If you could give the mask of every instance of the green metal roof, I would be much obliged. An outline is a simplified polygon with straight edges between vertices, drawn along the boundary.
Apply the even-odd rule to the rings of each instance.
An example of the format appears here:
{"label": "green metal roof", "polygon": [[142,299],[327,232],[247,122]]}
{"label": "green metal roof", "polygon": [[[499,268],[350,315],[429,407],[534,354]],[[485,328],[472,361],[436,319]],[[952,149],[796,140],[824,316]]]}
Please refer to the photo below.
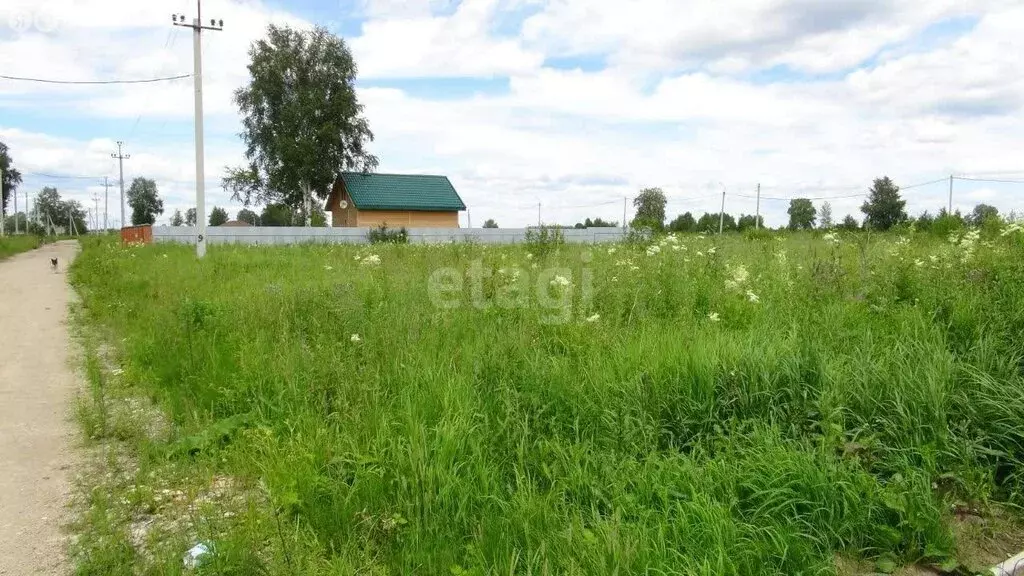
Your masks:
{"label": "green metal roof", "polygon": [[427,211],[459,211],[467,209],[447,177],[432,175],[411,175],[368,173],[343,173],[342,178],[349,195],[357,208],[363,210],[404,210]]}

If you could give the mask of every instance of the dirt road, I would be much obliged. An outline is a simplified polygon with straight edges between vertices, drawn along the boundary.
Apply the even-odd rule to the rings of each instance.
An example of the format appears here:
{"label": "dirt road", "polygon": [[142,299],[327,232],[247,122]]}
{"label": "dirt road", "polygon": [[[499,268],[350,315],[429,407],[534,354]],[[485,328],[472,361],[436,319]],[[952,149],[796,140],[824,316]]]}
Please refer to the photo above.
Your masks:
{"label": "dirt road", "polygon": [[[69,362],[70,342],[66,322],[68,304],[73,292],[67,283],[66,269],[77,253],[77,242],[59,242],[0,262],[0,575],[63,574],[68,570],[65,558],[65,538],[60,527],[66,519],[74,432],[70,409],[80,376]],[[59,257],[60,270],[56,274],[50,269],[49,258]]]}

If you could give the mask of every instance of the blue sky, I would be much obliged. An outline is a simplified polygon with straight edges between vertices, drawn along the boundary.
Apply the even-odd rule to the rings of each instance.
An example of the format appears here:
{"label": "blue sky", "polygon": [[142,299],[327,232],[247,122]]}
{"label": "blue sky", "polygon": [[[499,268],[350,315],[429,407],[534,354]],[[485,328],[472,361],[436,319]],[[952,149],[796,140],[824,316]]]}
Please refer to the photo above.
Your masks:
{"label": "blue sky", "polygon": [[[206,0],[203,16],[225,19],[225,32],[207,34],[204,45],[208,204],[239,210],[216,185],[225,166],[242,163],[238,118],[230,93],[246,81],[246,49],[270,23],[326,27],[347,39],[360,67],[358,91],[376,138],[371,149],[381,158],[381,171],[448,174],[466,202],[475,226],[492,217],[505,227],[536,223],[538,201],[544,221],[570,224],[590,216],[621,221],[623,202],[644,187],[659,186],[669,195],[669,214],[716,212],[725,188],[727,212],[754,213],[756,184],[770,197],[843,196],[865,192],[873,178],[887,174],[905,186],[957,174],[1024,181],[1024,114],[1024,39],[1024,8],[1003,0],[834,0],[743,0],[724,10],[713,1],[643,0],[364,0],[277,2]],[[125,176],[156,178],[170,214],[195,202],[191,79],[154,85],[93,87],[48,86],[0,80],[0,139],[9,145],[30,194],[49,184],[91,207],[105,176],[116,181],[115,140],[126,142]],[[170,24],[169,13],[195,14],[192,0],[137,3],[126,0],[14,0],[0,8],[0,74],[76,80],[165,76],[191,72],[191,36]],[[1024,214],[1024,184],[960,180],[955,183],[954,205],[966,211],[979,201]],[[946,204],[948,185],[939,183],[906,190],[909,212],[934,211]],[[771,226],[784,224],[786,201],[765,200],[761,208]],[[835,215],[858,214],[859,197],[831,200]],[[111,219],[119,217],[111,196]]]}

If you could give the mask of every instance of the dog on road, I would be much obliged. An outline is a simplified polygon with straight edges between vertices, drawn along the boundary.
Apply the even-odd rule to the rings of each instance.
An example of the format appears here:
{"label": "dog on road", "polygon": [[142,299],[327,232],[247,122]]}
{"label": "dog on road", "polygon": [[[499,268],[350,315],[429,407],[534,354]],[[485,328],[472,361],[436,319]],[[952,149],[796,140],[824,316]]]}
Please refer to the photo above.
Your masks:
{"label": "dog on road", "polygon": [[50,259],[50,263],[51,269],[53,272],[57,272],[59,267],[59,265],[58,258],[54,257]]}

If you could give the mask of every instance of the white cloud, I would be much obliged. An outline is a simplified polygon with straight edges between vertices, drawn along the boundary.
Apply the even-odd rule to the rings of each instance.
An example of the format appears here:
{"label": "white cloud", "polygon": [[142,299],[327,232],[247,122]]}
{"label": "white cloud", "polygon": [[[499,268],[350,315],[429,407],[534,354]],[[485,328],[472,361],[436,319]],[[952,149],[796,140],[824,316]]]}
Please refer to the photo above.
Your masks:
{"label": "white cloud", "polygon": [[533,71],[540,67],[543,60],[542,54],[525,50],[517,39],[492,38],[488,33],[498,5],[498,0],[463,0],[455,12],[448,16],[421,15],[416,17],[406,17],[371,20],[363,25],[363,34],[350,42],[359,66],[361,75],[366,78],[475,77],[489,77]]}

